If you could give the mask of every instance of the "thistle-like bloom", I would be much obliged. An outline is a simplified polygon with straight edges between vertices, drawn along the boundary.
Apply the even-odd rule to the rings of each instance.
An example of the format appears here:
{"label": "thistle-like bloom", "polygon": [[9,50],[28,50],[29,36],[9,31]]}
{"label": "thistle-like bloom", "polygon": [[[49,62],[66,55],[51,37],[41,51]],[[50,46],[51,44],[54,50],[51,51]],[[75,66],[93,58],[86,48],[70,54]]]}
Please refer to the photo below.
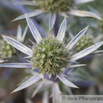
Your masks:
{"label": "thistle-like bloom", "polygon": [[[33,1],[22,1],[15,3],[18,4],[27,5],[31,6],[35,6],[35,8],[36,10],[27,14],[30,18],[31,17],[39,15],[46,12],[50,12],[51,13],[49,23],[49,29],[51,30],[53,27],[55,23],[56,18],[56,14],[58,14],[58,13],[66,17],[67,17],[67,14],[70,14],[75,16],[86,17],[93,17],[99,19],[101,19],[99,16],[91,12],[78,10],[74,9],[75,8],[75,4],[76,5],[89,2],[93,1],[95,0],[37,0]],[[25,18],[25,15],[22,15],[13,20],[16,21],[14,20],[19,20]]]}
{"label": "thistle-like bloom", "polygon": [[[88,34],[85,35],[84,34],[76,44],[75,47],[76,51],[78,51],[78,52],[84,49],[93,45],[94,43],[94,38]],[[74,39],[74,36],[72,32],[70,31],[69,30],[69,34],[72,40],[73,37]]]}
{"label": "thistle-like bloom", "polygon": [[[15,48],[9,44],[9,43],[4,40],[2,40],[0,45],[1,47],[0,52],[1,58],[5,59],[4,58],[12,57],[12,56],[15,52]],[[19,24],[17,31],[17,35],[16,39],[21,42],[23,42],[25,38],[28,27],[28,25],[25,29],[23,35],[22,34],[22,30],[20,25]]]}
{"label": "thistle-like bloom", "polygon": [[88,47],[94,44],[93,40],[94,39],[89,36],[90,35],[85,35],[76,43],[76,47],[75,45],[77,51],[79,51],[83,50],[83,49]]}
{"label": "thistle-like bloom", "polygon": [[[92,37],[94,36],[90,35],[92,33],[88,32],[90,33],[83,35],[75,45],[75,48],[78,53],[80,51],[95,44],[96,43],[101,41],[102,40],[102,36],[100,35],[96,36],[98,37]],[[69,30],[68,33],[71,39],[75,38],[74,37],[73,33]],[[96,54],[103,53],[103,50],[99,50],[95,52],[92,54]]]}
{"label": "thistle-like bloom", "polygon": [[2,40],[1,45],[1,51],[0,52],[1,58],[5,59],[3,58],[8,58],[12,56],[15,52],[15,50],[13,46],[12,46],[4,40]]}
{"label": "thistle-like bloom", "polygon": [[31,59],[31,62],[29,59],[29,63],[12,63],[0,64],[0,67],[5,67],[28,68],[32,68],[33,70],[38,69],[39,71],[36,75],[32,76],[29,80],[26,81],[22,84],[16,89],[12,92],[15,92],[23,89],[26,88],[31,85],[43,78],[46,73],[51,77],[50,75],[55,75],[57,79],[58,78],[66,85],[70,87],[77,88],[77,86],[76,86],[67,79],[64,77],[63,73],[62,73],[64,69],[69,67],[70,68],[75,67],[84,66],[84,64],[76,64],[72,65],[70,64],[85,56],[93,52],[100,47],[103,43],[103,41],[89,47],[83,50],[76,54],[71,53],[71,50],[77,42],[84,34],[87,31],[88,27],[88,26],[86,27],[82,30],[66,45],[63,43],[64,36],[65,38],[66,24],[66,19],[65,17],[61,25],[56,38],[46,37],[48,38],[42,38],[40,34],[33,23],[29,18],[27,15],[25,15],[28,25],[35,40],[36,40],[37,44],[33,43],[33,47],[31,50],[30,48],[15,40],[9,37],[5,36],[3,36],[6,41],[14,47],[24,53],[28,55]]}

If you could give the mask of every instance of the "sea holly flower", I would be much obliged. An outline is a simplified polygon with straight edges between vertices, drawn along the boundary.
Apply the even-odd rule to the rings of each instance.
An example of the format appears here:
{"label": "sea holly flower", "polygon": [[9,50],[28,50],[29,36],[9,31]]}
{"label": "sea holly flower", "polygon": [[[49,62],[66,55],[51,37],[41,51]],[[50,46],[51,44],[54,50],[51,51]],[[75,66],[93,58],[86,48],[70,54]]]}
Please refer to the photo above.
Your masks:
{"label": "sea holly flower", "polygon": [[14,46],[13,48],[9,43],[7,43],[4,39],[1,43],[1,48],[0,55],[1,53],[1,58],[7,58],[12,56],[15,52]]}
{"label": "sea holly flower", "polygon": [[[76,5],[89,2],[93,1],[95,0],[37,0],[33,1],[22,1],[15,3],[18,4],[27,5],[31,6],[35,6],[36,10],[32,12],[26,14],[30,17],[33,17],[41,14],[46,12],[50,12],[51,13],[49,23],[49,29],[51,30],[53,27],[55,23],[56,18],[56,14],[58,14],[58,13],[66,17],[68,17],[67,13],[68,14],[76,16],[85,17],[93,17],[99,19],[101,19],[99,16],[91,12],[78,10],[74,9],[75,5]],[[20,16],[15,19],[14,18],[14,22],[16,20],[24,19],[25,17],[25,15],[22,15]]]}
{"label": "sea holly flower", "polygon": [[[98,42],[99,42],[103,39],[102,35],[98,35],[95,37],[94,38],[91,34],[90,36],[91,33],[90,32],[82,36],[79,40],[75,45],[75,50],[78,52],[88,47],[93,45]],[[103,51],[100,47],[100,50],[98,50],[92,53],[93,54],[98,54],[103,53]],[[69,30],[68,33],[71,39],[75,38],[74,37],[73,33]],[[93,56],[92,55],[92,57],[93,57]]]}
{"label": "sea holly flower", "polygon": [[88,35],[84,35],[77,43],[75,47],[77,51],[79,51],[83,50],[83,49],[88,47],[94,44],[93,39],[93,38]]}
{"label": "sea holly flower", "polygon": [[[65,17],[61,25],[57,35],[56,38],[52,38],[48,37],[46,38],[42,38],[40,34],[33,23],[27,15],[25,15],[27,23],[28,23],[29,29],[30,29],[33,36],[37,43],[38,44],[33,43],[33,47],[32,49],[24,45],[16,40],[13,39],[7,36],[3,36],[6,41],[14,47],[20,51],[24,53],[30,57],[32,59],[28,61],[30,62],[28,63],[8,63],[0,64],[0,67],[5,67],[28,68],[28,67],[31,68],[37,72],[37,74],[32,76],[32,77],[19,86],[18,88],[13,91],[14,92],[16,92],[23,89],[28,87],[29,86],[33,84],[41,79],[43,79],[45,74],[48,74],[52,79],[52,75],[55,75],[55,78],[59,78],[64,84],[70,87],[77,88],[79,88],[76,86],[71,82],[67,79],[65,77],[62,72],[63,72],[64,69],[69,67],[70,68],[82,66],[86,66],[83,64],[76,64],[72,65],[70,64],[87,55],[88,55],[93,52],[100,47],[103,43],[103,41],[89,47],[75,54],[71,53],[71,50],[81,37],[84,35],[88,28],[88,26],[86,27],[82,30],[66,45],[63,43],[64,36],[65,38],[66,24],[66,19]],[[39,71],[38,73],[36,70],[37,68]]]}
{"label": "sea holly flower", "polygon": [[[1,58],[7,58],[12,56],[15,52],[15,48],[9,44],[9,43],[4,40],[2,40],[1,43],[1,48],[0,52]],[[20,25],[19,24],[17,31],[17,35],[16,39],[21,42],[23,42],[25,38],[28,27],[25,28],[23,35],[22,34],[22,30]]]}
{"label": "sea holly flower", "polygon": [[[94,38],[88,34],[84,34],[86,35],[83,35],[75,45],[76,52],[77,50],[78,52],[84,49],[93,45],[94,43]],[[69,29],[69,32],[68,32],[71,38],[71,39],[75,37],[74,36],[73,34]]]}

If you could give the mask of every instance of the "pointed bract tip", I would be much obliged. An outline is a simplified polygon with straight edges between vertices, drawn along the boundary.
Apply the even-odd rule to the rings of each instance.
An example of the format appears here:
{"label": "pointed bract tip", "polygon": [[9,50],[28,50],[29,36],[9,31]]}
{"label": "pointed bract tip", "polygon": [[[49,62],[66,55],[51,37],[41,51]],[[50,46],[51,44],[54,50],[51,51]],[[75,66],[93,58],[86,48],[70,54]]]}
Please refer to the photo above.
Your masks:
{"label": "pointed bract tip", "polygon": [[77,85],[76,88],[80,89]]}
{"label": "pointed bract tip", "polygon": [[80,87],[77,88],[80,89]]}
{"label": "pointed bract tip", "polygon": [[2,37],[5,35],[1,34]]}
{"label": "pointed bract tip", "polygon": [[14,20],[11,20],[11,22],[14,22]]}
{"label": "pointed bract tip", "polygon": [[97,19],[102,20],[103,20],[103,18],[100,17]]}
{"label": "pointed bract tip", "polygon": [[3,38],[7,36],[4,35],[1,35]]}
{"label": "pointed bract tip", "polygon": [[15,92],[13,91],[9,94],[13,94]]}
{"label": "pointed bract tip", "polygon": [[18,91],[16,89],[9,94],[12,94],[14,93]]}
{"label": "pointed bract tip", "polygon": [[89,28],[91,26],[89,25],[86,27]]}
{"label": "pointed bract tip", "polygon": [[79,87],[75,85],[70,87],[73,88],[78,88],[79,90]]}
{"label": "pointed bract tip", "polygon": [[9,36],[2,35],[2,36],[4,39]]}
{"label": "pointed bract tip", "polygon": [[67,15],[62,13],[60,14],[66,18],[71,18]]}

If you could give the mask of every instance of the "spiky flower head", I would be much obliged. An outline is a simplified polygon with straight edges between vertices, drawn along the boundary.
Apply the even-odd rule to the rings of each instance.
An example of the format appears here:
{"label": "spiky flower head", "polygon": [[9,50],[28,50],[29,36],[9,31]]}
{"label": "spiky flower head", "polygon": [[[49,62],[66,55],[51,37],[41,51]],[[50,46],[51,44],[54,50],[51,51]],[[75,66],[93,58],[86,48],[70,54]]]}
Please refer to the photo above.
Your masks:
{"label": "spiky flower head", "polygon": [[[9,44],[9,43],[4,40],[2,40],[0,44],[1,50],[0,48],[0,52],[1,58],[5,58],[12,57],[15,52],[15,48]],[[28,27],[28,25],[25,29],[23,35],[22,34],[22,29],[20,25],[19,24],[17,31],[17,37],[14,37],[15,39],[21,42],[23,42],[25,38]]]}
{"label": "spiky flower head", "polygon": [[[67,66],[69,67],[66,69],[75,67],[86,66],[83,64],[77,64],[71,65],[71,63],[76,61],[81,58],[87,55],[88,55],[93,52],[100,47],[103,43],[103,41],[94,45],[91,46],[83,50],[78,53],[70,55],[71,50],[81,37],[84,35],[88,28],[88,26],[86,27],[77,34],[66,46],[63,44],[63,40],[65,36],[66,26],[66,17],[63,21],[61,25],[57,35],[56,38],[51,39],[49,37],[45,39],[42,38],[39,32],[33,23],[27,15],[25,15],[26,19],[26,20],[31,31],[33,36],[35,39],[37,43],[38,44],[36,44],[32,42],[35,46],[31,50],[30,48],[15,40],[9,37],[5,36],[3,36],[6,41],[17,49],[26,54],[30,57],[31,61],[30,59],[28,63],[9,63],[0,64],[0,67],[5,67],[28,68],[32,68],[36,73],[29,79],[23,83],[16,89],[12,92],[16,92],[25,88],[26,88],[31,85],[43,78],[45,78],[45,74],[44,76],[45,72],[47,75],[52,74],[55,72],[55,77],[54,79],[58,78],[66,85],[75,88],[79,88],[76,86],[67,79],[65,78],[63,74],[65,69],[67,68],[63,68]],[[45,67],[45,68],[39,66],[41,65]],[[39,73],[37,70],[38,68],[40,71]],[[58,58],[58,62],[57,60]],[[56,59],[56,63],[55,61]],[[50,65],[51,64],[53,65]]]}
{"label": "spiky flower head", "polygon": [[14,47],[9,44],[9,43],[4,40],[3,41],[2,39],[0,52],[1,58],[7,58],[12,56],[15,52],[15,51]]}
{"label": "spiky flower head", "polygon": [[50,11],[52,13],[57,13],[64,12],[68,12],[69,8],[72,7],[73,7],[74,1],[75,0],[35,0],[37,4],[36,6],[38,6],[36,7],[44,11]]}
{"label": "spiky flower head", "polygon": [[80,40],[76,43],[75,47],[78,52],[94,44],[93,39],[92,37],[88,35],[83,35],[85,36],[82,36]]}
{"label": "spiky flower head", "polygon": [[44,74],[48,72],[50,74],[56,74],[54,73],[59,74],[61,72],[61,68],[67,68],[65,67],[69,64],[70,60],[69,62],[70,58],[70,52],[69,54],[68,49],[65,48],[65,44],[62,43],[56,39],[52,39],[46,38],[47,39],[43,39],[40,43],[35,46],[33,50],[32,63],[33,66],[38,68],[41,71],[39,72]]}
{"label": "spiky flower head", "polygon": [[[68,14],[76,16],[85,17],[93,17],[101,20],[101,18],[97,15],[93,13],[88,11],[76,10],[74,7],[74,5],[76,5],[89,2],[94,1],[92,0],[34,0],[32,1],[21,1],[16,3],[16,4],[20,4],[21,6],[21,4],[26,5],[34,6],[36,10],[33,12],[28,13],[27,15],[30,17],[37,16],[43,13],[48,12],[50,13],[49,24],[49,29],[52,30],[54,26],[56,20],[57,14],[59,14],[65,17],[68,17]],[[13,20],[13,21],[23,19],[25,18],[25,14],[24,14],[20,16]]]}

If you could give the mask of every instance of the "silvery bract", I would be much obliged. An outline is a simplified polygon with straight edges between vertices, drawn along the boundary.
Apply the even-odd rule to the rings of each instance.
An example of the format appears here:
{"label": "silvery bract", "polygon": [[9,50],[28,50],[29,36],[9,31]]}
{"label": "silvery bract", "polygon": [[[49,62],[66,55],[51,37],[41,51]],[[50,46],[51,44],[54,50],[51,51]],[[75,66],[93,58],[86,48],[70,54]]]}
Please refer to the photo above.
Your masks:
{"label": "silvery bract", "polygon": [[[32,77],[19,86],[18,88],[13,91],[14,92],[16,92],[25,88],[44,78],[44,74],[48,73],[49,74],[55,74],[57,78],[62,81],[65,85],[70,86],[68,87],[79,88],[76,86],[66,78],[65,77],[62,72],[66,66],[64,65],[65,64],[68,66],[66,67],[75,67],[84,66],[84,64],[79,64],[71,65],[71,63],[77,61],[77,60],[86,56],[93,52],[100,47],[103,43],[103,41],[89,47],[81,51],[76,54],[72,55],[70,55],[71,50],[83,35],[84,35],[88,28],[88,26],[86,27],[77,34],[66,46],[63,43],[63,40],[65,36],[66,26],[66,18],[64,18],[63,22],[62,22],[56,38],[49,38],[47,37],[46,39],[42,38],[40,34],[33,23],[28,16],[29,15],[25,15],[26,19],[27,22],[33,36],[37,43],[32,49],[26,46],[19,42],[18,41],[6,36],[3,36],[6,41],[14,47],[20,51],[24,53],[30,57],[32,58],[30,62],[28,63],[16,63],[0,64],[0,67],[10,67],[15,68],[13,67],[20,68],[28,68],[28,67],[33,69],[33,70],[38,67],[40,67],[41,68],[37,68],[41,71],[36,73],[38,74],[32,76]],[[50,49],[52,45],[55,49],[57,47],[59,51],[53,49],[53,51],[50,51]],[[51,58],[54,59],[51,57],[55,57],[57,60],[58,61],[51,62]],[[69,57],[65,57],[66,55],[71,56]],[[55,48],[54,42],[57,46]],[[55,65],[52,65],[50,64],[55,63]],[[44,64],[46,68],[43,68]],[[35,62],[36,59],[36,64],[34,61],[33,63],[33,59]],[[53,66],[56,68],[54,70]],[[40,51],[35,51],[35,50],[39,50]],[[39,54],[36,52],[40,52]],[[46,55],[43,53],[47,53]],[[52,53],[56,53],[56,55],[54,54]],[[47,51],[44,50],[47,49]],[[54,92],[54,87],[53,90]],[[48,46],[49,44],[49,48]],[[64,47],[62,46],[64,45]],[[56,86],[55,84],[54,86]],[[46,45],[43,45],[44,44]],[[34,55],[35,54],[37,55]]]}
{"label": "silvery bract", "polygon": [[[50,12],[51,14],[50,13],[49,26],[50,31],[53,27],[55,23],[56,18],[56,14],[58,13],[63,16],[68,17],[68,14],[75,15],[73,16],[88,17],[93,17],[99,19],[101,19],[99,16],[94,13],[88,11],[84,11],[73,9],[75,8],[75,4],[76,5],[89,2],[93,1],[95,0],[67,0],[63,1],[65,0],[60,0],[59,2],[54,0],[49,0],[51,1],[45,0],[40,1],[42,0],[36,0],[34,1],[21,1],[16,3],[16,4],[23,5],[35,6],[37,9],[35,11],[28,13],[27,12],[28,17],[33,17],[41,14],[46,12]],[[25,15],[22,15],[20,16],[15,19],[14,18],[14,22],[16,20],[24,19],[25,17]]]}
{"label": "silvery bract", "polygon": [[[0,48],[1,46],[0,53],[2,59],[12,57],[15,52],[14,46],[13,48],[9,43],[8,43],[4,40],[3,39],[0,43],[1,43]],[[28,25],[25,29],[23,35],[22,34],[22,29],[20,25],[19,24],[17,31],[17,35],[16,39],[21,42],[23,43],[25,38],[28,27]]]}
{"label": "silvery bract", "polygon": [[28,28],[28,26],[26,26],[26,27],[23,33],[22,34],[22,29],[20,25],[19,24],[17,31],[17,40],[21,42],[24,42],[25,38]]}

